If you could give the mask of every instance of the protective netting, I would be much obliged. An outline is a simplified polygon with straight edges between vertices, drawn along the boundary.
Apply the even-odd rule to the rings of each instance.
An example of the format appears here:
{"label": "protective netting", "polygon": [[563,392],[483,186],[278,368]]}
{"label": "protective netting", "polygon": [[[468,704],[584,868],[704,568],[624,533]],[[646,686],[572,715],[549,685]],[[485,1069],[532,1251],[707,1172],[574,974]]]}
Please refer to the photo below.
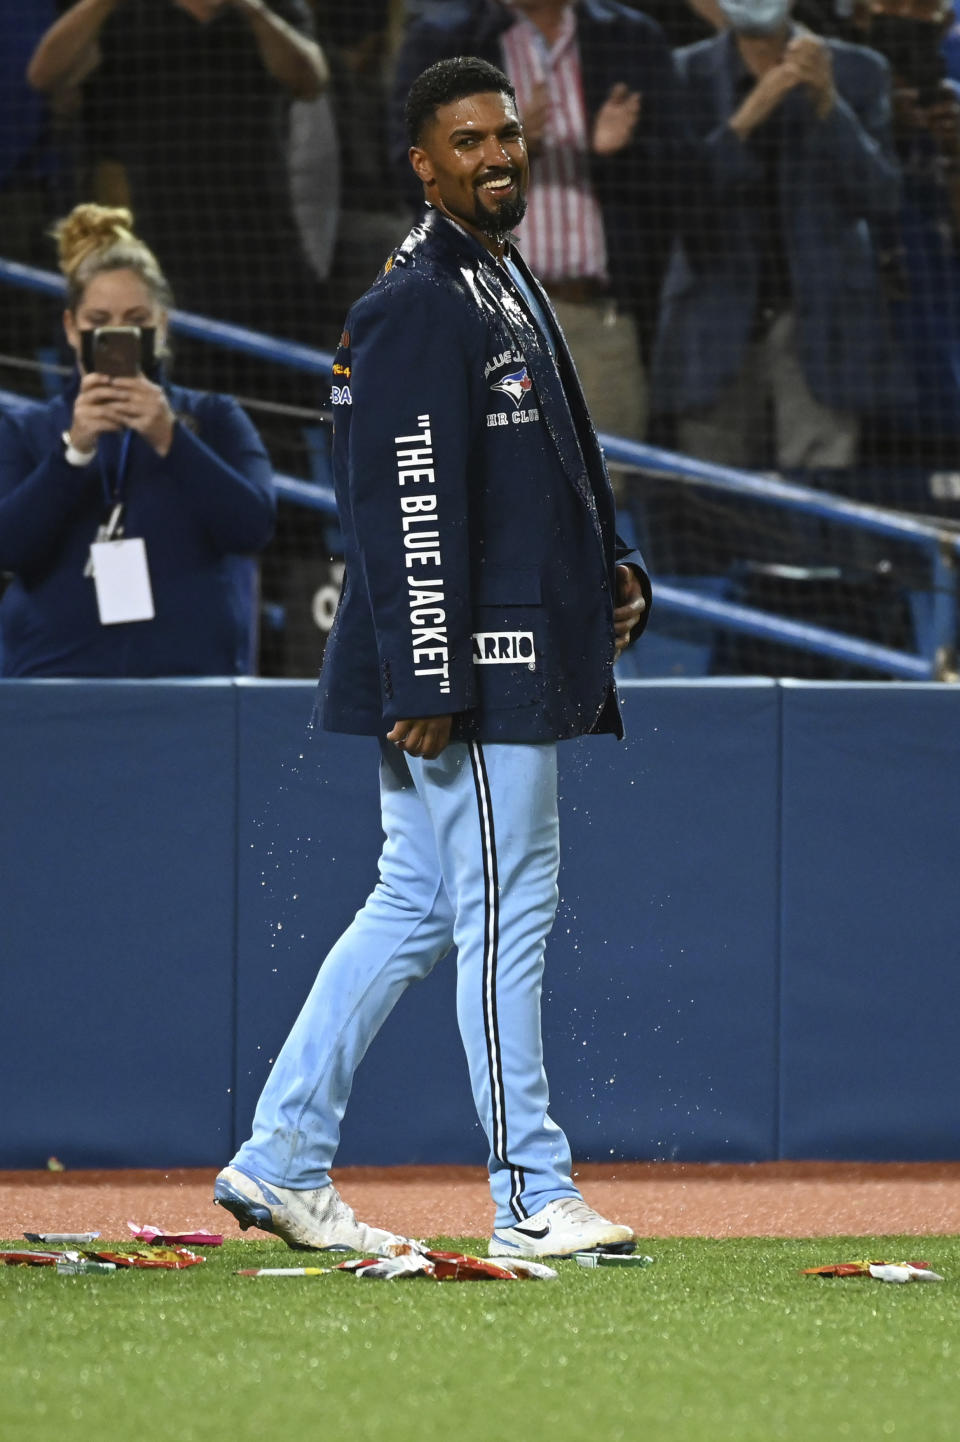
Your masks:
{"label": "protective netting", "polygon": [[[518,240],[543,280],[569,338],[599,429],[701,459],[783,478],[954,528],[960,514],[960,35],[949,0],[818,0],[699,0],[649,0],[642,5],[553,0],[268,0],[4,0],[0,5],[0,258],[53,269],[49,224],[81,199],[130,205],[185,310],[331,350],[346,312],[409,226],[417,201],[401,119],[403,95],[423,67],[446,54],[475,53],[505,68],[515,86],[533,153],[530,204]],[[702,595],[914,653],[937,649],[929,618],[945,582],[923,548],[622,465],[614,476],[626,525],[642,542],[655,577]],[[282,474],[329,482],[329,385],[315,376],[207,341],[176,338],[173,374],[183,384],[241,396]],[[267,675],[314,676],[339,585],[337,526],[327,515],[283,501],[276,538],[262,559],[261,670]],[[656,616],[634,663],[642,675],[758,674],[840,677],[886,673],[667,613]],[[26,395],[49,395],[69,361],[54,300],[4,285],[0,387]]]}

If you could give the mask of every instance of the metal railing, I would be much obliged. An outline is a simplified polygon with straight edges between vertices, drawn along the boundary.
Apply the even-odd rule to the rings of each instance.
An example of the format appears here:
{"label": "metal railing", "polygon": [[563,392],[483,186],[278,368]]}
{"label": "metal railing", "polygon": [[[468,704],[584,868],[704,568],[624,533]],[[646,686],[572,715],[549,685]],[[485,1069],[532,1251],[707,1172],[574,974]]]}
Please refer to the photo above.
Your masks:
{"label": "metal railing", "polygon": [[[702,462],[649,445],[602,433],[600,439],[608,461],[637,473],[794,512],[917,547],[927,556],[931,571],[932,612],[923,653],[901,651],[820,626],[788,619],[758,608],[703,595],[680,585],[655,580],[657,610],[714,629],[718,627],[802,650],[896,678],[913,680],[954,679],[957,635],[956,575],[960,536],[954,529],[768,476]],[[332,354],[176,309],[171,314],[171,330],[328,379],[334,362]],[[284,500],[334,517],[336,509],[333,487],[281,475],[276,478],[278,493]],[[65,284],[59,275],[0,258],[0,282],[60,297]],[[17,399],[0,392],[1,404]]]}

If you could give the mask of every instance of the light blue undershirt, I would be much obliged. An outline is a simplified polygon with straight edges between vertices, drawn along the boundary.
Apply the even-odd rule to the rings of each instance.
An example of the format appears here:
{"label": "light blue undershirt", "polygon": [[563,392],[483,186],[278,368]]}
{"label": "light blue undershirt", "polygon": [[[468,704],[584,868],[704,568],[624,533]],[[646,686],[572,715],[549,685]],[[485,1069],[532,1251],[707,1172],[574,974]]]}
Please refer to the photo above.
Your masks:
{"label": "light blue undershirt", "polygon": [[538,298],[533,291],[517,265],[506,253],[502,259],[502,263],[514,285],[520,293],[533,320],[554,357],[556,357],[556,340],[554,330]]}

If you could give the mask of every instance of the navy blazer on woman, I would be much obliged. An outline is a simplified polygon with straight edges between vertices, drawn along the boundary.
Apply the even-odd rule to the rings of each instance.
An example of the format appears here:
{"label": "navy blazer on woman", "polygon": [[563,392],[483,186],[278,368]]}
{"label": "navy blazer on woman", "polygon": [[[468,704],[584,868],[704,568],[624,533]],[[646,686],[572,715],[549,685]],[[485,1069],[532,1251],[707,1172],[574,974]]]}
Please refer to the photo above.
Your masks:
{"label": "navy blazer on woman", "polygon": [[[820,121],[802,88],[787,95],[775,115],[782,135],[778,185],[781,229],[790,276],[800,357],[810,389],[825,404],[858,413],[901,399],[906,379],[893,346],[874,250],[873,223],[898,212],[899,170],[892,143],[887,63],[871,50],[829,39],[837,97],[829,117]],[[709,185],[688,193],[685,232],[676,242],[664,288],[654,367],[654,399],[657,409],[678,414],[713,403],[724,383],[739,372],[755,325],[764,228],[757,192],[763,183],[763,165],[752,142],[740,142],[726,123],[740,105],[736,82],[747,75],[731,31],[675,53],[689,120],[707,162]]]}
{"label": "navy blazer on woman", "polygon": [[[243,673],[252,670],[256,616],[253,553],[264,547],[272,534],[275,508],[272,468],[255,428],[235,400],[169,386],[165,387],[177,420],[170,452],[161,458],[141,436],[131,433],[123,475],[118,475],[123,449],[119,435],[101,436],[97,458],[84,468],[67,464],[61,435],[69,427],[77,383],[63,396],[0,420],[0,569],[16,573],[0,604],[0,674],[17,677],[143,677]],[[84,574],[91,544],[111,509],[110,492],[119,487],[125,504],[124,533],[145,540],[156,615],[153,620],[106,625],[99,622],[93,579]]]}
{"label": "navy blazer on woman", "polygon": [[614,565],[622,558],[642,569],[642,559],[616,540],[612,492],[600,448],[566,347],[545,295],[514,254],[554,331],[552,353],[505,270],[482,245],[440,213],[430,210],[349,314],[334,365],[334,474],[347,563],[344,588],[321,671],[318,719],[327,729],[381,735],[398,719],[453,713],[455,738],[522,742],[554,740],[596,730],[623,734],[612,676]]}

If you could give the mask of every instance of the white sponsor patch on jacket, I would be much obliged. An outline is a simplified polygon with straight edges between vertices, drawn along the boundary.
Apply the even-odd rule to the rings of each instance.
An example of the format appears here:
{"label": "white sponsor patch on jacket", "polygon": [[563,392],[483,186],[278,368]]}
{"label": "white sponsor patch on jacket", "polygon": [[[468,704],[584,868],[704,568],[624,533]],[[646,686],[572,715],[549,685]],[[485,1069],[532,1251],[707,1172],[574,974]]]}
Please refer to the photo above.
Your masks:
{"label": "white sponsor patch on jacket", "polygon": [[536,661],[534,634],[528,631],[475,632],[472,637],[473,661],[475,665],[504,664],[527,665],[531,670],[535,669]]}
{"label": "white sponsor patch on jacket", "polygon": [[502,366],[510,364],[516,365],[523,363],[524,358],[520,351],[510,347],[489,360],[484,367],[484,378],[488,379],[493,372]]}

